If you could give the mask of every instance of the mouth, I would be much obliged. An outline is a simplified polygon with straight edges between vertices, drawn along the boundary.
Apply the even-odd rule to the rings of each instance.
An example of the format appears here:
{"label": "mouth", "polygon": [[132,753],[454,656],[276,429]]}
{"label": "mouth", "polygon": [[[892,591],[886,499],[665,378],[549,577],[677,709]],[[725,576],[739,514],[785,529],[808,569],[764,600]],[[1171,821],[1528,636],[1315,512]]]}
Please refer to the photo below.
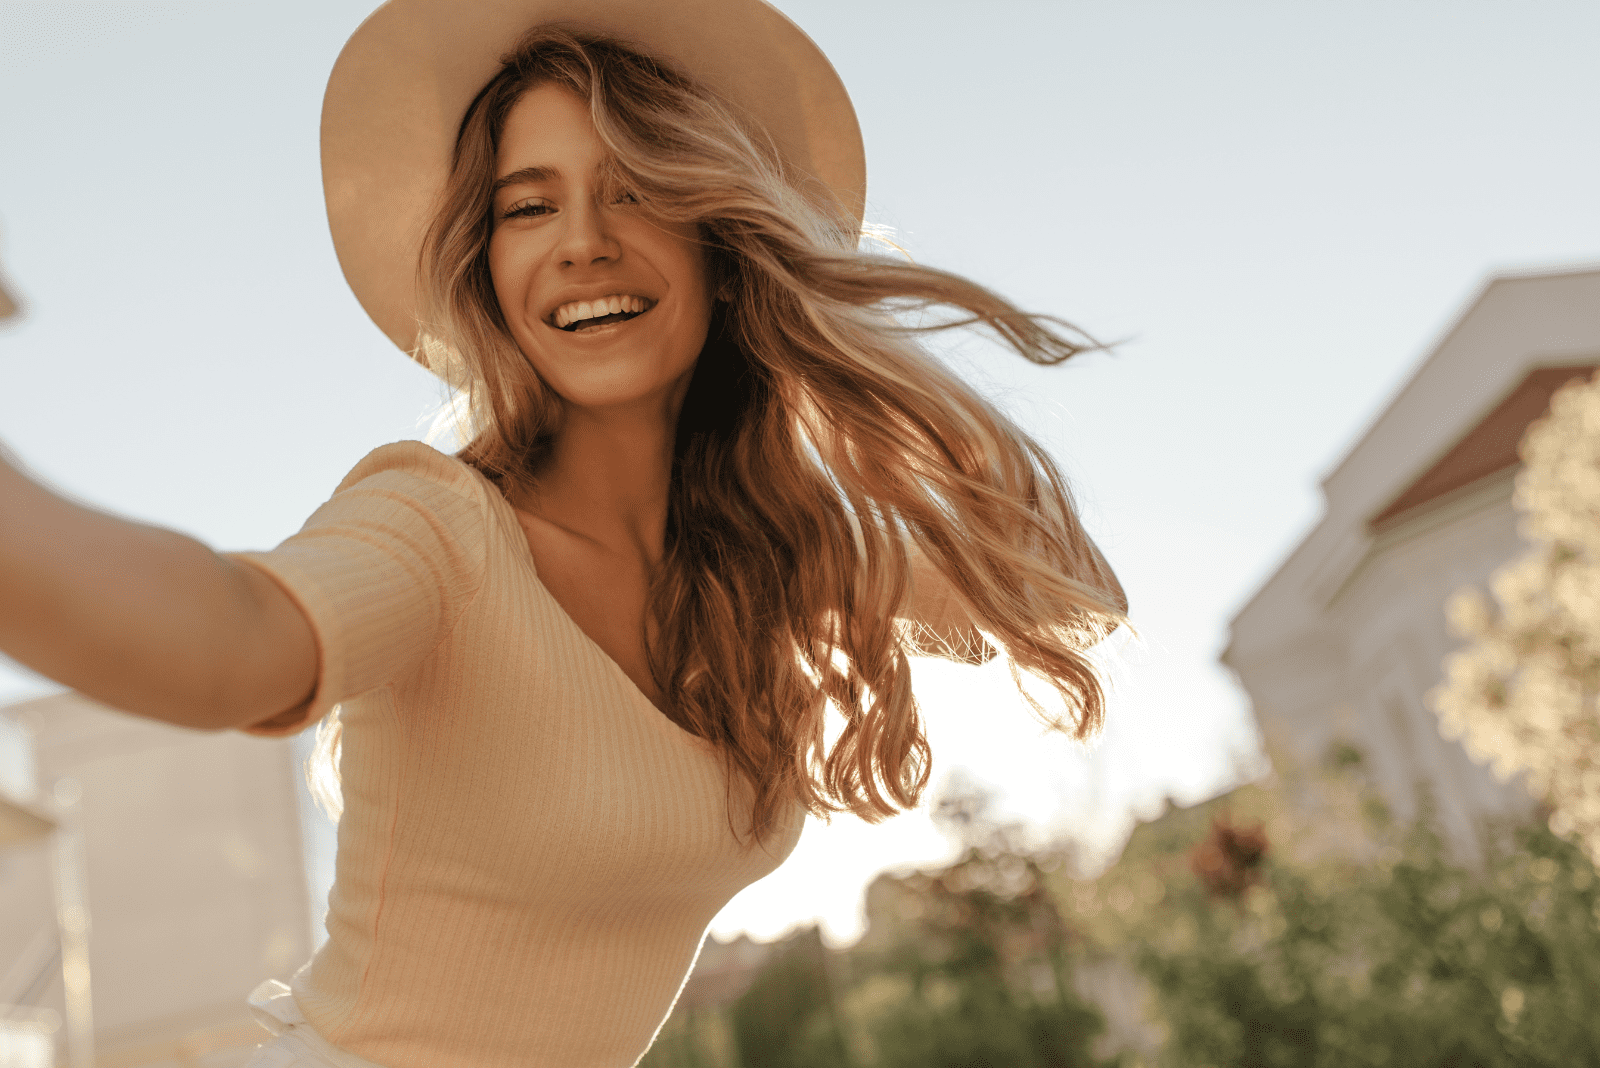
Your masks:
{"label": "mouth", "polygon": [[547,321],[552,327],[571,333],[578,333],[628,321],[646,313],[654,307],[656,302],[644,297],[625,294],[618,294],[589,301],[577,301],[559,306],[550,315]]}

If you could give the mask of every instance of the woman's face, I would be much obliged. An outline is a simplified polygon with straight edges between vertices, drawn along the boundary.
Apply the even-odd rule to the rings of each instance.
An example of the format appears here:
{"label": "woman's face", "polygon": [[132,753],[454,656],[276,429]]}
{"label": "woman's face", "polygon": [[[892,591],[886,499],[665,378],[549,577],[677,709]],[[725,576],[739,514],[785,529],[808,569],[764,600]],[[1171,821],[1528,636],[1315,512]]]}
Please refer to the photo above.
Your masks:
{"label": "woman's face", "polygon": [[544,86],[527,91],[510,110],[498,150],[489,261],[496,296],[514,340],[548,385],[570,406],[599,410],[658,400],[679,405],[708,330],[712,310],[704,252],[695,224],[661,221],[628,195],[602,190],[600,168],[606,153],[593,128],[587,104],[562,87]]}

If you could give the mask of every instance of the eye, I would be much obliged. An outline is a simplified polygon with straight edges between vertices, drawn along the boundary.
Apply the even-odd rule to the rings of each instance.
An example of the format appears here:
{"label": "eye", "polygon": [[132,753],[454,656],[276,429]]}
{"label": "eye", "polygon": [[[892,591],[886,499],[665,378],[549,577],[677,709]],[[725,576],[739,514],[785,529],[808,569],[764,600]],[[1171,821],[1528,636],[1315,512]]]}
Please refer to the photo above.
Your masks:
{"label": "eye", "polygon": [[640,203],[639,199],[630,191],[622,190],[614,202],[620,204],[636,205]]}
{"label": "eye", "polygon": [[542,201],[535,200],[521,202],[510,207],[501,214],[501,219],[508,219],[521,217],[530,218],[539,217],[554,210],[550,205]]}

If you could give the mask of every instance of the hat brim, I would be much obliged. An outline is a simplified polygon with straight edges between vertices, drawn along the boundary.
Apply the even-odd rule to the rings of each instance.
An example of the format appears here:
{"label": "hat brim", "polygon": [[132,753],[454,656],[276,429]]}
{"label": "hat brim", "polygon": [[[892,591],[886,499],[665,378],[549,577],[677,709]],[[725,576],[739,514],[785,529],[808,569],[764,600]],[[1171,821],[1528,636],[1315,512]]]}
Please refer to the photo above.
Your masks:
{"label": "hat brim", "polygon": [[322,111],[321,144],[324,189],[330,228],[341,267],[359,302],[384,333],[408,355],[416,348],[416,271],[423,236],[449,169],[457,131],[469,105],[519,39],[534,26],[550,24],[605,34],[665,61],[702,84],[763,127],[789,166],[818,179],[857,221],[864,215],[865,161],[859,125],[843,83],[821,50],[795,24],[763,0],[397,0],[389,0],[365,20],[345,45],[330,76]]}

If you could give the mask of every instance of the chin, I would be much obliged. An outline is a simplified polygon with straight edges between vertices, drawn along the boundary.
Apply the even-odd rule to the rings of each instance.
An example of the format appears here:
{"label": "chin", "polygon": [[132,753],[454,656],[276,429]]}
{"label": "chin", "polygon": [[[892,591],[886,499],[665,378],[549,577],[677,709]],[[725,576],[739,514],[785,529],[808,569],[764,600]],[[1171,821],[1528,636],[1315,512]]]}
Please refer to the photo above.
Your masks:
{"label": "chin", "polygon": [[585,376],[549,382],[566,409],[599,412],[665,403],[679,381],[686,381],[693,367],[678,376],[651,376],[652,381],[643,382],[637,372],[614,376]]}

